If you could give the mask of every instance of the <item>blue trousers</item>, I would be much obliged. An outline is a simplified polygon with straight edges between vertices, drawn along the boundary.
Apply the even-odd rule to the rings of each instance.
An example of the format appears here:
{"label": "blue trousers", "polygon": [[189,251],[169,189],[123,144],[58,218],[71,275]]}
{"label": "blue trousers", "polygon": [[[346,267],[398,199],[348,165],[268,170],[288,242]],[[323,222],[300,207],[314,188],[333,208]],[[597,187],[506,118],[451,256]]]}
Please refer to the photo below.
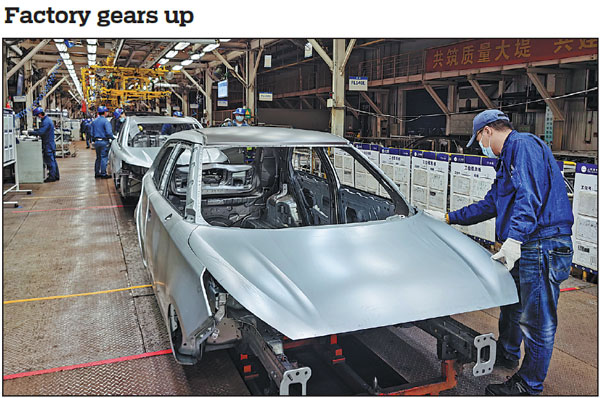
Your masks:
{"label": "blue trousers", "polygon": [[95,175],[102,175],[102,176],[106,175],[106,170],[108,161],[109,145],[108,141],[95,141],[94,144],[96,152],[95,171]]}
{"label": "blue trousers", "polygon": [[543,390],[543,383],[546,377],[552,354],[555,334],[557,327],[557,307],[560,289],[560,283],[568,278],[572,264],[573,250],[571,236],[560,236],[529,242],[521,247],[521,257],[511,272],[516,284],[520,299],[519,303],[501,307],[499,323],[499,354],[510,360],[518,360],[520,356],[520,344],[524,342],[525,354],[520,368],[517,373],[525,382],[530,394],[540,394]]}
{"label": "blue trousers", "polygon": [[91,142],[92,142],[89,132],[89,131],[84,133],[85,135],[86,143],[86,147],[89,147]]}
{"label": "blue trousers", "polygon": [[59,171],[55,155],[55,151],[48,149],[44,149],[43,154],[43,161],[46,166],[48,170],[48,177],[50,178],[59,179]]}

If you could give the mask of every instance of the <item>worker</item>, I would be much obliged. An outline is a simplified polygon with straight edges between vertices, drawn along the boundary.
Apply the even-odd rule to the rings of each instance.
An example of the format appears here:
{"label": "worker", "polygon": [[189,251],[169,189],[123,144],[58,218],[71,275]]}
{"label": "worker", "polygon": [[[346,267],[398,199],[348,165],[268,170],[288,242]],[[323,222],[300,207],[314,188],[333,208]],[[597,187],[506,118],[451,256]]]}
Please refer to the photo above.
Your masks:
{"label": "worker", "polygon": [[90,128],[91,120],[88,118],[83,118],[80,125],[80,130],[86,142],[86,148],[90,148]]}
{"label": "worker", "polygon": [[113,114],[113,117],[111,121],[111,127],[114,134],[118,134],[121,128],[125,121],[126,117],[124,110],[121,108],[117,108]]}
{"label": "worker", "polygon": [[496,169],[496,178],[484,199],[445,215],[446,222],[450,224],[471,225],[496,217],[496,237],[503,245],[491,259],[502,260],[515,281],[519,297],[518,303],[501,307],[496,365],[515,370],[519,365],[521,342],[524,342],[524,358],[518,371],[504,383],[487,385],[485,395],[536,395],[542,392],[552,354],[557,322],[557,306],[561,282],[568,278],[573,258],[572,234],[573,214],[562,175],[549,147],[535,135],[514,130],[507,116],[499,110],[486,110],[474,117],[472,136],[467,148],[477,140],[485,156],[499,159]]}
{"label": "worker", "polygon": [[56,152],[56,148],[53,122],[45,113],[42,107],[35,107],[32,112],[33,116],[38,117],[41,122],[40,128],[29,133],[31,135],[35,135],[40,137],[42,141],[42,149],[43,161],[46,166],[48,171],[48,175],[44,182],[52,182],[60,180],[58,165],[55,156]]}
{"label": "worker", "polygon": [[95,178],[110,178],[106,171],[108,161],[109,145],[114,138],[110,122],[106,118],[105,116],[108,111],[107,106],[99,106],[97,110],[99,116],[91,123],[92,136],[94,140],[94,144],[96,151],[95,174]]}
{"label": "worker", "polygon": [[233,121],[229,121],[226,125],[227,126],[234,126],[236,127],[249,126],[249,125],[245,120],[244,116],[245,112],[244,108],[237,108],[233,113],[234,119]]}
{"label": "worker", "polygon": [[[164,123],[161,129],[161,135],[171,135],[174,131],[174,126],[170,123]],[[183,113],[179,111],[175,111],[172,116],[175,117],[183,117]]]}

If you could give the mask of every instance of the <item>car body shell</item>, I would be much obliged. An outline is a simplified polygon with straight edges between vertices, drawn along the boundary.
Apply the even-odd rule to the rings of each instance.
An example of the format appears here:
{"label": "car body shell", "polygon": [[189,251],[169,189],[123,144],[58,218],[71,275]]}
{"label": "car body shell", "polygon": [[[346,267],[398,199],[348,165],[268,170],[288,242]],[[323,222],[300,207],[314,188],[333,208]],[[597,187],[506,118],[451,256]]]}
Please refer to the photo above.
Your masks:
{"label": "car body shell", "polygon": [[[301,339],[399,324],[515,303],[518,299],[514,281],[502,263],[490,259],[490,253],[465,235],[411,207],[407,216],[393,216],[381,221],[274,229],[249,229],[213,226],[202,219],[198,185],[188,185],[189,196],[184,214],[179,214],[162,195],[161,187],[154,183],[156,161],[144,178],[142,192],[135,214],[142,257],[152,276],[154,289],[167,326],[176,311],[185,344],[174,356],[185,364],[187,356],[198,358],[202,345],[216,326],[215,311],[209,303],[204,278],[208,273],[243,307],[264,322],[291,339]],[[172,135],[166,145],[188,145],[199,150],[232,146],[335,146],[357,151],[345,140],[327,133],[277,128],[234,128],[202,129],[200,134],[185,132]],[[377,173],[401,196],[393,182],[358,151],[357,155],[369,162],[372,172]],[[200,181],[199,174],[190,167],[190,180]],[[191,162],[202,163],[199,153]]]}
{"label": "car body shell", "polygon": [[133,124],[156,123],[166,123],[175,124],[186,123],[200,128],[201,126],[196,119],[189,117],[145,116],[128,116],[118,132],[114,132],[116,139],[112,142],[109,154],[109,162],[117,190],[123,197],[137,196],[139,193],[139,189],[132,189],[134,183],[139,183],[144,174],[148,170],[161,147],[133,147],[129,145],[129,136],[130,126]]}

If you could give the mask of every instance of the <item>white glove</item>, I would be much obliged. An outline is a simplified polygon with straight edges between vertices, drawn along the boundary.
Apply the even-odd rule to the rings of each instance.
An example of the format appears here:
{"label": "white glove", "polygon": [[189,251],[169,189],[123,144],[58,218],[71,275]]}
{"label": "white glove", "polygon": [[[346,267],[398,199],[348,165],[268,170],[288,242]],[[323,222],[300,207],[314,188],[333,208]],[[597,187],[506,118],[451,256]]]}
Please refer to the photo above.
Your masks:
{"label": "white glove", "polygon": [[424,212],[424,213],[433,218],[439,221],[446,223],[446,214],[438,211],[425,209]]}
{"label": "white glove", "polygon": [[498,260],[498,261],[502,258],[504,258],[506,268],[510,271],[514,267],[514,263],[521,257],[521,246],[522,242],[517,241],[509,237],[504,243],[499,251],[495,254],[491,256],[491,259]]}

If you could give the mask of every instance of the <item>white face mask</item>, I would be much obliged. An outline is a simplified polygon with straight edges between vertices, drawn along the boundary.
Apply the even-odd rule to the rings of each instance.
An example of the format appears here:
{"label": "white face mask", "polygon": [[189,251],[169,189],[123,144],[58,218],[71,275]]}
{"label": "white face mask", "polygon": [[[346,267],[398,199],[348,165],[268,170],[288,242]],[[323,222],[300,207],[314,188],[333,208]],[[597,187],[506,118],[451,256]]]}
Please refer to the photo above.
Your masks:
{"label": "white face mask", "polygon": [[244,116],[238,115],[236,115],[235,119],[239,122],[243,122],[244,118]]}
{"label": "white face mask", "polygon": [[491,148],[491,136],[489,139],[490,146],[486,147],[482,144],[484,138],[484,134],[482,131],[482,137],[479,143],[480,146],[484,155],[490,158],[497,158],[497,157]]}

